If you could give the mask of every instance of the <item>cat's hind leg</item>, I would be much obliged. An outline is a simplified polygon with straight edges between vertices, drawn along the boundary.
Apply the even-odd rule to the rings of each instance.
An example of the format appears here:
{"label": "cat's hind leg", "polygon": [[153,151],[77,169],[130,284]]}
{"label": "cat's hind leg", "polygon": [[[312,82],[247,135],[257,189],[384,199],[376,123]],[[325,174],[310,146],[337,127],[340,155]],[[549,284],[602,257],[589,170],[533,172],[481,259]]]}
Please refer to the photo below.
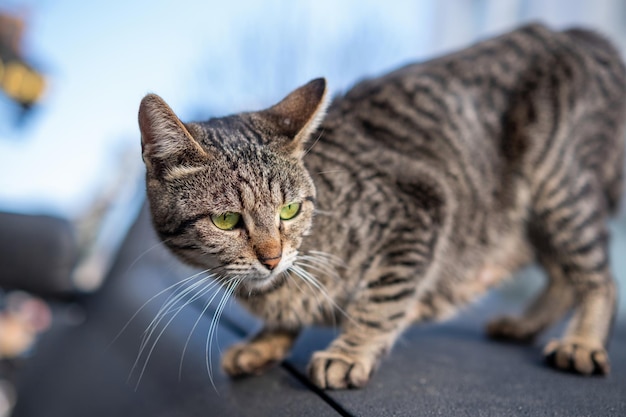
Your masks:
{"label": "cat's hind leg", "polygon": [[609,370],[608,356],[605,349],[609,336],[616,307],[616,290],[609,264],[607,218],[607,204],[597,177],[592,172],[579,169],[571,164],[568,172],[557,172],[554,176],[539,183],[535,191],[535,200],[530,224],[533,241],[538,252],[547,257],[561,270],[565,287],[570,289],[563,292],[563,297],[570,297],[567,291],[571,291],[573,314],[561,339],[551,341],[544,350],[547,361],[553,367],[582,374],[607,374]]}
{"label": "cat's hind leg", "polygon": [[510,341],[520,343],[529,343],[534,341],[536,336],[551,325],[564,317],[574,303],[574,291],[568,283],[560,265],[545,257],[540,257],[540,262],[548,274],[548,283],[542,291],[531,303],[519,317],[507,316],[497,318],[488,323],[486,330],[489,337],[497,340]]}

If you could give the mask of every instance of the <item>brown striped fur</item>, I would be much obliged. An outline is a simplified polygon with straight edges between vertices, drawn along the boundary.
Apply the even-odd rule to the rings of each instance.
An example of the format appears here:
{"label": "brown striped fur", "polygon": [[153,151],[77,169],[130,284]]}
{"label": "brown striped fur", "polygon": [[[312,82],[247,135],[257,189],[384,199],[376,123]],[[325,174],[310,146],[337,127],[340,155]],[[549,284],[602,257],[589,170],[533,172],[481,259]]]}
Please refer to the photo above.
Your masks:
{"label": "brown striped fur", "polygon": [[[545,289],[520,317],[499,318],[487,326],[491,337],[527,341],[573,310],[565,335],[547,345],[544,352],[550,365],[583,374],[608,373],[609,365],[605,349],[616,304],[615,284],[609,268],[607,219],[620,198],[624,160],[625,72],[616,50],[599,35],[579,28],[558,33],[535,23],[426,63],[409,65],[381,77],[363,81],[326,107],[324,79],[313,80],[267,110],[183,124],[157,95],[147,95],[140,107],[140,122],[148,192],[155,228],[168,246],[185,261],[213,271],[247,308],[266,322],[264,330],[249,342],[232,347],[223,357],[223,368],[231,375],[254,374],[285,358],[299,330],[310,324],[340,324],[341,333],[326,350],[314,354],[308,369],[313,382],[322,388],[362,387],[400,334],[412,322],[444,318],[533,260],[538,260],[550,277]],[[211,221],[211,214],[241,212],[241,221],[232,231],[219,230]],[[290,202],[301,202],[300,212],[293,220],[280,220],[279,208]]]}

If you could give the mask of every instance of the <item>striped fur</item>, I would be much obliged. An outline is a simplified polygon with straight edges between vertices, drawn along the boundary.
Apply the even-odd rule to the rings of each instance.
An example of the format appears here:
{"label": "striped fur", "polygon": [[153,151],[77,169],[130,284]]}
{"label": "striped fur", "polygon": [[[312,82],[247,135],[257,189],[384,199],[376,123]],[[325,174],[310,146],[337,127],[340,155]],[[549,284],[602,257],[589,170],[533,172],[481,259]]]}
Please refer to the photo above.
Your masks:
{"label": "striped fur", "polygon": [[[250,341],[232,348],[223,357],[223,367],[230,375],[255,374],[285,357],[300,329],[310,324],[339,324],[342,331],[326,350],[314,354],[308,369],[313,382],[323,389],[362,387],[403,330],[414,321],[442,319],[533,260],[538,260],[550,276],[547,286],[521,317],[504,317],[489,323],[487,332],[496,339],[530,340],[572,309],[573,313],[564,336],[547,344],[544,355],[552,366],[582,374],[609,373],[609,362],[605,349],[616,304],[616,292],[608,261],[606,220],[620,198],[624,157],[625,70],[616,51],[601,35],[578,29],[556,33],[536,23],[426,63],[409,65],[379,78],[364,80],[329,105],[325,118],[325,82],[319,79],[299,88],[271,109],[182,125],[163,101],[151,94],[141,105],[140,121],[150,203],[156,230],[173,251],[192,265],[216,268],[221,278],[238,277],[238,300],[267,323],[262,332]],[[209,216],[226,212],[242,213],[242,224],[225,232],[212,225]],[[301,202],[301,212],[291,221],[277,217],[282,204]],[[280,261],[273,270],[263,264],[263,247],[270,245]]]}

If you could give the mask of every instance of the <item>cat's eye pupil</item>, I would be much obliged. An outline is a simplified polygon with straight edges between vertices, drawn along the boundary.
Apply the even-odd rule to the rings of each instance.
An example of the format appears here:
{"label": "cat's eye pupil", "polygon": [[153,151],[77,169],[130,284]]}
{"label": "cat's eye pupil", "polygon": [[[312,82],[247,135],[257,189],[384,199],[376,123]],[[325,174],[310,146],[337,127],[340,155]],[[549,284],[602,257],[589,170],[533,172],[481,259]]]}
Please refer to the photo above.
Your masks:
{"label": "cat's eye pupil", "polygon": [[230,212],[219,214],[210,216],[213,223],[217,228],[223,230],[231,230],[238,226],[240,222],[241,217],[240,213]]}
{"label": "cat's eye pupil", "polygon": [[280,211],[280,218],[283,220],[288,220],[292,219],[298,215],[300,211],[300,203],[297,203],[293,202],[283,206]]}

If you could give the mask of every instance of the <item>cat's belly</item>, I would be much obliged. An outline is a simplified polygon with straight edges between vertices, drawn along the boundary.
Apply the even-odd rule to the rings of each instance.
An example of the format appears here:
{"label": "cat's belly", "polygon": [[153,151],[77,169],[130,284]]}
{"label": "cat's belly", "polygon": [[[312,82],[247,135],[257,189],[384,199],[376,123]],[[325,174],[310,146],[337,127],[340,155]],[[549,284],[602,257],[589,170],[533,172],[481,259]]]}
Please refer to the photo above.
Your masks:
{"label": "cat's belly", "polygon": [[471,287],[476,287],[476,295],[479,295],[512,275],[519,269],[533,260],[533,251],[529,242],[524,238],[525,233],[512,234],[501,240],[488,251],[483,262],[478,269],[467,277],[465,282]]}
{"label": "cat's belly", "polygon": [[[433,287],[423,293],[413,313],[414,321],[433,320],[444,320],[454,315],[459,307],[475,300],[492,288],[511,276],[522,267],[526,265],[533,260],[533,251],[528,241],[524,238],[525,234],[521,233],[511,233],[498,240],[498,243],[485,250],[479,260],[474,261],[475,266],[461,270],[453,265],[436,279]],[[468,265],[463,262],[456,265]]]}

